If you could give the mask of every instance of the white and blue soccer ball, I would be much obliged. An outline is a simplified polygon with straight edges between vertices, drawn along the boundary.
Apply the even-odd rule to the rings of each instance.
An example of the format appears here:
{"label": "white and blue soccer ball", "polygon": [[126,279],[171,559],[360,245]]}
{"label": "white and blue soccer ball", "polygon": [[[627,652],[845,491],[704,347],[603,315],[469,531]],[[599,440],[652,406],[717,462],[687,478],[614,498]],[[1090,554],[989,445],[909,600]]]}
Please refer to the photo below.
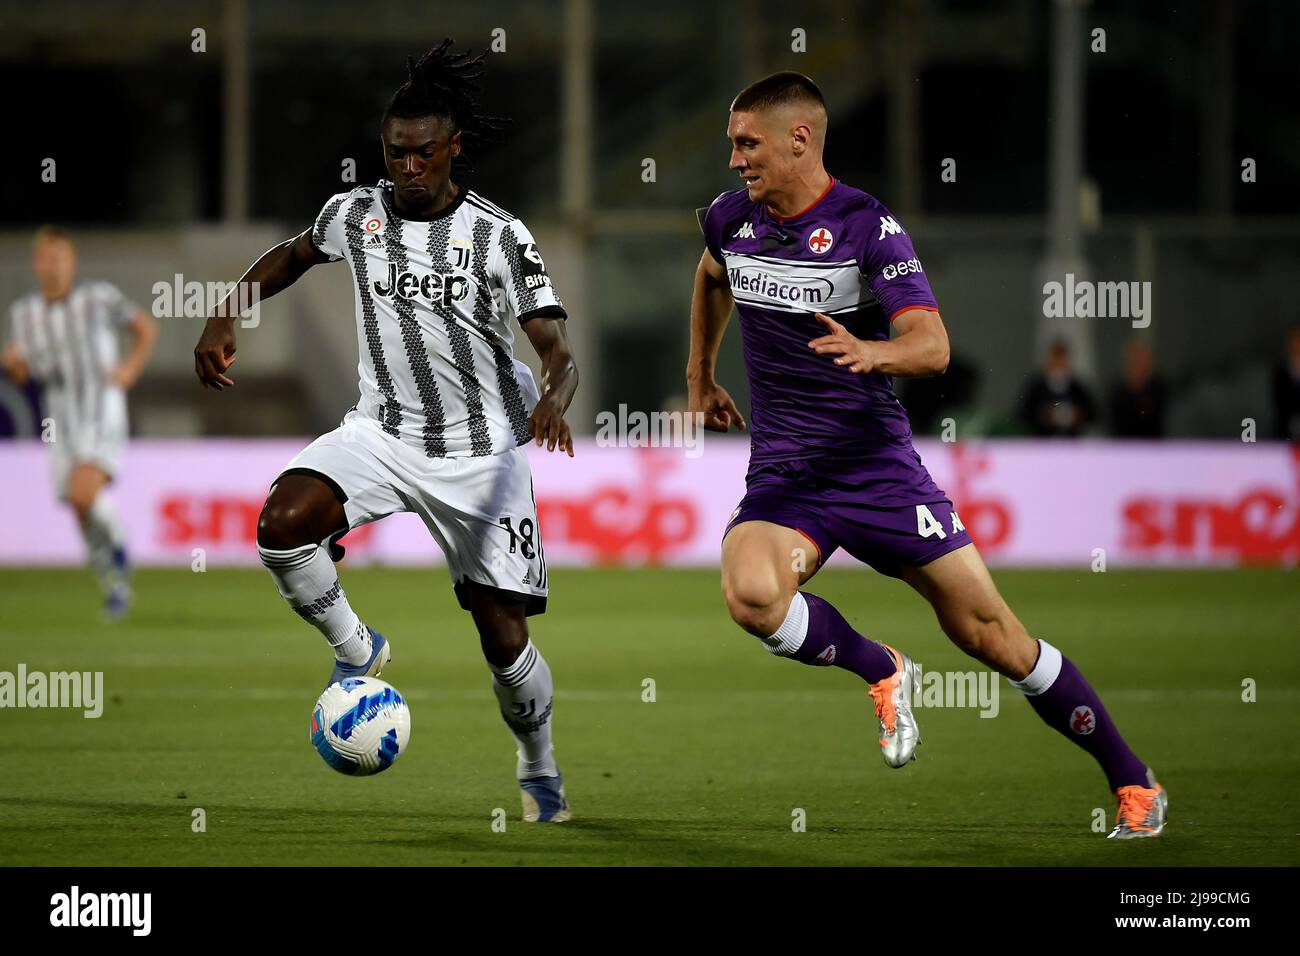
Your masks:
{"label": "white and blue soccer ball", "polygon": [[310,726],[310,738],[313,746],[329,766],[342,773],[350,775],[370,775],[388,769],[406,749],[410,734],[410,713],[406,701],[394,687],[382,680],[372,677],[355,677],[331,684],[321,695],[314,708]]}

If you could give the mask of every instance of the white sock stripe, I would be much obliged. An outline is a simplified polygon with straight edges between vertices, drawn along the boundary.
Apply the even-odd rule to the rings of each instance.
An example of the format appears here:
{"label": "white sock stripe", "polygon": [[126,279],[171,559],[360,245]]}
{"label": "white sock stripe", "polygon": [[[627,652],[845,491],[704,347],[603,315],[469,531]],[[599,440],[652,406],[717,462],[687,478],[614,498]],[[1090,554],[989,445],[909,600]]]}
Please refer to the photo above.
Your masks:
{"label": "white sock stripe", "polygon": [[513,682],[517,685],[521,684],[527,681],[536,667],[538,656],[538,652],[530,645],[526,648],[527,660],[523,668],[512,675]]}
{"label": "white sock stripe", "polygon": [[303,567],[312,561],[321,546],[313,544],[290,550],[280,550],[268,549],[258,546],[259,557],[264,566],[278,570],[295,570]]}
{"label": "white sock stripe", "polygon": [[525,683],[532,673],[531,666],[527,671],[517,676],[511,677],[506,677],[500,674],[494,674],[494,680],[503,687],[516,687]]}
{"label": "white sock stripe", "polygon": [[299,547],[285,550],[273,549],[258,545],[258,552],[266,560],[273,561],[281,561],[293,559],[303,555],[311,556],[320,545],[308,544]]}
{"label": "white sock stripe", "polygon": [[763,640],[764,645],[772,654],[789,657],[794,655],[802,645],[806,637],[808,622],[808,611],[806,599],[802,593],[796,591],[783,622],[774,634]]}
{"label": "white sock stripe", "polygon": [[1010,681],[1014,686],[1027,696],[1038,696],[1045,692],[1052,686],[1059,675],[1062,665],[1062,656],[1060,651],[1045,641],[1038,639],[1039,655],[1034,668],[1022,681]]}
{"label": "white sock stripe", "polygon": [[504,668],[499,668],[489,665],[494,674],[495,680],[503,686],[510,687],[518,686],[527,680],[536,664],[538,653],[530,641],[526,646],[524,650],[512,664]]}

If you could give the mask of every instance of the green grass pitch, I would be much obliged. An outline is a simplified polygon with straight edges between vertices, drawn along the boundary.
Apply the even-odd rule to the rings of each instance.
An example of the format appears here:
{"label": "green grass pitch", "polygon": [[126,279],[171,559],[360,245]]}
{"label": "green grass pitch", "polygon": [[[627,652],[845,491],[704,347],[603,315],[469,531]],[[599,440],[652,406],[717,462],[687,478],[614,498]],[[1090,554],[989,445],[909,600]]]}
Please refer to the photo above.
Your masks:
{"label": "green grass pitch", "polygon": [[[1137,752],[1154,766],[1171,795],[1170,824],[1161,840],[1117,843],[1092,830],[1095,807],[1113,822],[1114,801],[1092,759],[1044,726],[1005,682],[997,718],[981,719],[976,709],[922,709],[919,761],[898,772],[883,766],[864,685],[847,672],[777,660],[728,622],[714,570],[554,570],[550,612],[533,620],[533,636],[556,674],[555,743],[576,819],[559,827],[520,823],[512,741],[500,717],[469,618],[456,607],[444,569],[349,568],[342,579],[355,608],[393,641],[394,660],[384,675],[410,699],[413,717],[412,744],[391,770],[355,780],[330,771],[307,742],[310,709],[330,666],[320,636],[289,612],[262,570],[144,570],[137,576],[138,604],[127,622],[102,624],[89,571],[0,571],[0,671],[103,670],[107,703],[97,721],[70,710],[0,709],[0,862],[12,865],[310,864],[897,865],[1279,865],[1300,860],[1300,577],[1287,570],[1000,572],[994,577],[1032,632],[1058,644],[1089,676]],[[903,584],[863,571],[831,570],[809,586],[838,605],[861,632],[897,644],[930,670],[976,670],[937,630],[928,607]],[[505,833],[491,829],[495,807],[509,815]],[[1256,702],[1241,700],[1246,677],[1256,683]],[[191,830],[196,807],[206,813],[206,832]],[[791,829],[797,808],[806,814],[806,832]],[[655,701],[642,701],[646,678],[654,679]]]}

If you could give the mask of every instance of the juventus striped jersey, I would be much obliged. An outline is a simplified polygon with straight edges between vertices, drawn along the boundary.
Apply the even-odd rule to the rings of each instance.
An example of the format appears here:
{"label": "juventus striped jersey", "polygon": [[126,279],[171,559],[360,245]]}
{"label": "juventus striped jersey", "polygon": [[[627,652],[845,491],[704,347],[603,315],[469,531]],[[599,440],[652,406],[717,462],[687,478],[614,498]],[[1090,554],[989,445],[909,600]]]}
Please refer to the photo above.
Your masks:
{"label": "juventus striped jersey", "polygon": [[67,296],[51,303],[38,291],[17,300],[11,308],[11,337],[32,375],[42,386],[49,413],[65,433],[75,435],[99,425],[109,392],[119,390],[107,377],[119,362],[118,332],[128,324],[138,307],[109,282],[95,281],[76,284]]}
{"label": "juventus striped jersey", "polygon": [[532,236],[520,220],[464,186],[449,205],[429,221],[404,220],[395,210],[391,183],[384,181],[333,196],[320,212],[312,232],[313,245],[333,260],[346,259],[353,277],[359,356],[360,397],[357,409],[375,419],[388,434],[420,449],[430,458],[499,454],[528,441],[527,420],[539,395],[529,367],[514,358],[512,314],[521,326],[543,309],[563,310]]}

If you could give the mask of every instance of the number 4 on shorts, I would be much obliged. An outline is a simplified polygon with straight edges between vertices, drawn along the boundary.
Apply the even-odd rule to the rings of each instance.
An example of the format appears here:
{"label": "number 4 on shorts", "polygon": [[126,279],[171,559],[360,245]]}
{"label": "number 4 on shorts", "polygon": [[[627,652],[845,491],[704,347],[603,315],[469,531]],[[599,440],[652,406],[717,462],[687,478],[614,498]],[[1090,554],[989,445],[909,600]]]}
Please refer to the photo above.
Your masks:
{"label": "number 4 on shorts", "polygon": [[[917,532],[919,536],[926,538],[936,535],[941,539],[945,539],[947,535],[939,522],[930,510],[926,504],[916,505],[917,521]],[[954,534],[966,530],[954,508],[951,512],[952,531]]]}

